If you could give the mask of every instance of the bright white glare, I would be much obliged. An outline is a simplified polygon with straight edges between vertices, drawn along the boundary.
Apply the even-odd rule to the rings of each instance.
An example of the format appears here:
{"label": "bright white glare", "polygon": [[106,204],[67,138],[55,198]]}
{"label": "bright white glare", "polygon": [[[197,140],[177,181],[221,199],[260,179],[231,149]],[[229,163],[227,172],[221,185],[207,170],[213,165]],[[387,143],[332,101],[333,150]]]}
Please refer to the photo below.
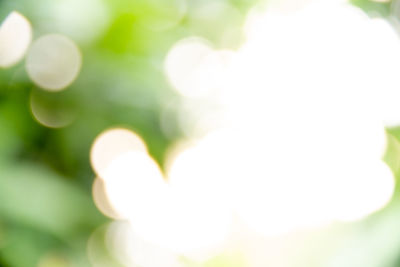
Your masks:
{"label": "bright white glare", "polygon": [[[130,223],[134,232],[147,242],[178,253],[188,254],[192,257],[206,259],[214,255],[230,231],[231,211],[225,202],[218,203],[218,199],[224,194],[221,182],[216,183],[217,189],[204,187],[199,190],[183,180],[184,177],[191,177],[194,170],[189,169],[197,158],[189,157],[189,166],[184,165],[187,160],[183,159],[177,162],[172,169],[174,173],[168,176],[172,183],[167,183],[157,164],[149,155],[142,141],[133,132],[122,129],[112,129],[97,137],[91,151],[91,158],[92,166],[104,181],[105,192],[98,192],[99,184],[95,182],[93,190],[96,205],[107,215],[114,217],[115,213],[120,218],[126,218]],[[199,165],[195,168],[199,171],[205,166]],[[209,160],[206,167],[212,167]]]}
{"label": "bright white glare", "polygon": [[30,22],[21,14],[14,11],[8,15],[0,26],[0,68],[10,67],[20,61],[24,56],[31,42],[32,36],[32,30]]}
{"label": "bright white glare", "polygon": [[126,266],[160,267],[174,267],[183,266],[179,261],[178,256],[169,250],[161,248],[154,244],[147,242],[137,235],[134,232],[131,225],[127,222],[116,221],[109,225],[106,234],[106,244],[110,250],[119,260],[122,263]]}
{"label": "bright white glare", "polygon": [[115,219],[120,219],[123,217],[115,211],[110,202],[107,195],[104,181],[100,178],[95,178],[95,179],[92,186],[92,194],[94,202],[97,208],[106,216]]}
{"label": "bright white glare", "polygon": [[[49,0],[46,4],[50,14],[52,23],[51,27],[55,27],[55,31],[64,33],[81,43],[88,43],[96,40],[106,30],[110,20],[110,15],[107,6],[104,0],[87,0],[83,1],[77,0],[63,0],[55,1]],[[48,19],[44,22],[47,23]]]}
{"label": "bright white glare", "polygon": [[203,199],[204,205],[209,205],[208,209],[220,206],[220,210],[230,211],[233,196],[232,187],[235,183],[235,174],[229,166],[237,163],[237,152],[240,147],[234,143],[241,140],[235,139],[236,135],[226,132],[214,132],[191,144],[180,144],[169,153],[168,180],[171,187],[191,192],[200,198],[207,195],[207,199]]}
{"label": "bright white glare", "polygon": [[[218,83],[218,88],[210,87],[207,95],[218,96],[224,109],[226,135],[220,135],[207,149],[206,142],[200,141],[202,149],[188,150],[178,157],[176,163],[196,171],[188,178],[181,180],[197,188],[218,188],[215,183],[222,177],[230,177],[231,181],[222,181],[230,186],[227,195],[233,195],[232,201],[237,212],[248,225],[259,232],[269,235],[284,233],[302,227],[312,227],[336,220],[354,220],[359,219],[381,208],[390,200],[394,186],[393,175],[381,159],[386,145],[385,126],[397,125],[400,121],[396,75],[396,64],[400,61],[399,40],[395,33],[387,23],[379,19],[370,19],[358,9],[340,1],[315,1],[293,12],[281,14],[277,9],[249,13],[249,21],[246,25],[247,41],[229,61],[224,77]],[[178,43],[171,50],[166,62],[167,75],[171,76],[168,66],[185,64],[179,55],[186,59]],[[187,84],[198,82],[195,76],[176,71],[174,80],[184,79]],[[172,169],[171,177],[185,177],[174,173],[185,172],[179,167],[177,172]],[[205,165],[208,157],[216,162],[212,167]],[[210,62],[207,69],[218,67],[218,63]],[[203,165],[198,174],[196,164]],[[204,75],[204,80],[211,75]]]}
{"label": "bright white glare", "polygon": [[256,230],[265,234],[277,234],[303,227],[309,227],[335,220],[359,219],[379,209],[389,201],[394,187],[393,175],[381,159],[385,146],[384,124],[400,117],[393,99],[397,95],[394,66],[400,57],[397,47],[399,42],[391,27],[381,20],[371,20],[354,7],[340,4],[316,3],[289,15],[270,13],[255,18],[252,12],[248,26],[248,40],[239,52],[231,76],[239,78],[231,81],[223,99],[227,108],[227,117],[250,132],[242,137],[248,145],[242,164],[244,168],[251,171],[239,187],[238,212],[246,222]]}
{"label": "bright white glare", "polygon": [[51,128],[61,128],[66,126],[72,123],[75,117],[75,113],[70,109],[63,107],[50,107],[46,105],[44,101],[40,99],[40,96],[38,96],[32,91],[30,98],[30,107],[33,118],[39,123],[44,126]]}
{"label": "bright white glare", "polygon": [[[388,167],[380,161],[385,147],[384,123],[400,117],[393,99],[398,94],[395,85],[395,64],[400,57],[396,47],[399,43],[397,37],[387,24],[380,20],[370,20],[358,10],[349,6],[317,3],[289,16],[270,14],[260,17],[248,32],[248,41],[238,53],[235,77],[241,77],[231,83],[233,89],[224,100],[233,101],[227,104],[230,115],[246,125],[249,131],[257,133],[252,140],[259,149],[251,151],[255,158],[263,158],[247,164],[263,164],[264,171],[256,172],[260,177],[243,183],[243,188],[247,188],[240,212],[245,220],[259,231],[266,233],[285,231],[301,226],[308,226],[336,219],[359,219],[382,207],[391,197],[393,190],[393,176]],[[249,101],[243,99],[243,90],[246,86],[247,94],[253,97]],[[245,71],[246,66],[253,66],[250,71]],[[264,121],[262,126],[256,121]]]}
{"label": "bright white glare", "polygon": [[102,177],[106,186],[106,191],[109,198],[110,202],[115,209],[126,218],[134,217],[134,220],[142,220],[153,212],[159,209],[157,205],[162,205],[161,199],[165,195],[163,176],[157,165],[148,154],[142,151],[130,151],[116,156],[104,171]]}
{"label": "bright white glare", "polygon": [[26,68],[29,76],[36,85],[44,89],[51,91],[59,91],[66,88],[68,86],[77,78],[82,64],[81,53],[75,43],[65,36],[56,34],[50,34],[41,37],[34,42],[28,54],[26,62]]}
{"label": "bright white glare", "polygon": [[99,177],[103,178],[104,172],[108,166],[114,159],[123,154],[130,151],[140,151],[146,153],[147,149],[145,144],[141,137],[135,133],[127,129],[119,128],[114,128],[105,131],[98,136],[95,140],[92,146],[90,153],[90,158],[92,167],[96,173]]}
{"label": "bright white glare", "polygon": [[[353,174],[352,179],[343,180],[338,182],[329,183],[333,187],[327,192],[328,200],[327,208],[331,210],[334,218],[343,221],[352,221],[361,219],[372,212],[380,209],[388,203],[393,193],[395,185],[392,172],[384,162],[370,161],[372,162],[363,162],[363,165],[358,166],[357,173]],[[369,164],[367,169],[364,164]],[[338,179],[344,179],[344,175]],[[337,191],[340,195],[333,192]]]}
{"label": "bright white glare", "polygon": [[203,251],[222,242],[229,229],[230,218],[227,210],[222,209],[220,205],[212,205],[211,200],[206,199],[192,188],[171,186],[167,184],[155,162],[146,153],[136,152],[128,152],[117,158],[110,164],[104,176],[107,194],[113,207],[130,220],[134,232],[146,241],[178,253],[185,253]]}

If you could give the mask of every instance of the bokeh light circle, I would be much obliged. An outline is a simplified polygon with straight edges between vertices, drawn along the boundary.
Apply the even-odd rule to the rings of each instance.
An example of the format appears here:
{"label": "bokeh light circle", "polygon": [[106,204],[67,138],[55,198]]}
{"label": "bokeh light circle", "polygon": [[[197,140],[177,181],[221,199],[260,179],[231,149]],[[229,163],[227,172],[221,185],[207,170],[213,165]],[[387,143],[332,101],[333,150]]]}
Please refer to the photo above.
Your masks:
{"label": "bokeh light circle", "polygon": [[[204,88],[196,86],[195,82],[199,81],[196,77],[198,70],[202,65],[202,63],[213,50],[211,44],[203,38],[197,37],[190,37],[177,42],[170,50],[165,60],[165,72],[173,87],[180,93],[185,96],[194,97],[198,97],[208,93],[208,88]],[[200,79],[206,77],[202,76]]]}
{"label": "bokeh light circle", "polygon": [[110,202],[109,198],[108,198],[105,186],[105,182],[100,178],[95,178],[92,187],[92,196],[95,204],[98,209],[106,216],[113,219],[122,219],[122,216],[115,210]]}
{"label": "bokeh light circle", "polygon": [[109,129],[101,133],[95,140],[91,148],[90,155],[90,159],[92,167],[99,177],[102,178],[104,177],[104,171],[106,170],[113,160],[125,153],[132,151],[139,151],[147,154],[147,149],[145,144],[141,137],[136,134],[128,129],[120,128],[112,128],[114,129]]}
{"label": "bokeh light circle", "polygon": [[10,67],[20,61],[24,56],[31,42],[32,36],[32,28],[30,23],[23,15],[19,13],[14,11],[8,15],[0,26],[0,68]]}
{"label": "bokeh light circle", "polygon": [[55,34],[50,34],[41,37],[34,42],[28,54],[26,62],[26,68],[29,76],[36,85],[46,90],[53,91],[59,91],[64,89],[74,82],[79,74],[81,68],[82,60],[81,54],[79,49],[73,41],[63,35]]}
{"label": "bokeh light circle", "polygon": [[53,128],[60,128],[65,127],[72,123],[76,117],[76,112],[73,107],[73,106],[69,104],[67,100],[65,100],[61,97],[45,92],[33,89],[30,95],[29,102],[31,113],[33,117],[37,122],[46,127]]}

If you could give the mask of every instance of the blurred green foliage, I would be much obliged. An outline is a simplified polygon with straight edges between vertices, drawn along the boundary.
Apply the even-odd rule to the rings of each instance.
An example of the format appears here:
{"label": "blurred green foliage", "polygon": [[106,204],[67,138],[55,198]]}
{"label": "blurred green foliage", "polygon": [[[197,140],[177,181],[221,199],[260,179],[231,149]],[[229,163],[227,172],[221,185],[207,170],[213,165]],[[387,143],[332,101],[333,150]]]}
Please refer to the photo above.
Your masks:
{"label": "blurred green foliage", "polygon": [[[11,68],[0,70],[0,266],[21,267],[37,266],[40,260],[52,253],[66,259],[67,265],[56,266],[89,266],[86,251],[87,241],[95,229],[99,228],[95,238],[101,251],[107,251],[101,245],[102,235],[100,226],[108,220],[95,208],[91,196],[91,187],[94,176],[89,163],[89,151],[95,137],[107,128],[121,126],[134,130],[143,137],[153,157],[163,166],[166,149],[182,135],[178,130],[174,136],[164,134],[160,126],[161,111],[165,105],[179,98],[171,89],[163,73],[163,60],[169,48],[182,37],[200,35],[210,40],[219,48],[237,48],[242,40],[241,32],[237,30],[229,42],[221,38],[223,32],[239,28],[243,23],[247,10],[255,4],[255,0],[242,0],[220,1],[224,3],[213,16],[206,17],[200,12],[207,1],[192,0],[187,2],[187,11],[176,24],[166,29],[155,30],[148,26],[162,24],[175,19],[173,10],[167,4],[159,5],[162,1],[128,0],[104,0],[105,17],[95,18],[90,12],[90,2],[82,7],[87,16],[73,27],[67,23],[75,20],[72,14],[80,8],[80,1],[54,0],[0,0],[0,22],[13,10],[21,12],[31,21],[34,31],[34,38],[47,33],[62,33],[74,39],[82,50],[83,66],[79,77],[67,90],[56,93],[41,91],[28,79],[23,61]],[[322,239],[332,241],[331,246],[337,248],[344,247],[343,242],[352,242],[352,247],[345,251],[337,266],[346,267],[366,266],[362,258],[367,254],[375,254],[377,264],[387,260],[387,265],[367,265],[372,267],[399,266],[400,252],[400,211],[396,200],[387,209],[371,217],[360,225],[351,226],[358,230],[347,235],[347,229],[339,233],[342,238],[332,236]],[[32,116],[29,104],[30,94],[35,94],[54,111],[64,107],[76,118],[68,126],[58,129],[47,128],[36,121]],[[400,166],[400,129],[389,129],[389,148],[384,158],[398,177]],[[367,13],[388,16],[390,3],[380,3],[364,0],[352,0],[353,3],[363,8]],[[222,255],[207,263],[205,267],[243,267],[239,259],[233,259]],[[82,29],[90,30],[83,35],[91,35],[91,23],[97,27],[102,20],[104,24],[93,38],[79,40]],[[69,10],[55,14],[53,7],[61,3]],[[326,266],[313,259],[306,266]],[[352,262],[350,255],[357,255]],[[400,194],[397,187],[395,198]]]}

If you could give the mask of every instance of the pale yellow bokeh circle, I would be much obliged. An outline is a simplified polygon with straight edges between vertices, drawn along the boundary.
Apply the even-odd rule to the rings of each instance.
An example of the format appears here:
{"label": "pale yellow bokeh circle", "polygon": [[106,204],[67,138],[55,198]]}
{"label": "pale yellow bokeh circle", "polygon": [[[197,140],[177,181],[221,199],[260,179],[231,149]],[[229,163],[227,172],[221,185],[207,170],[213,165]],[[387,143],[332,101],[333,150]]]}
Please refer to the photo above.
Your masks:
{"label": "pale yellow bokeh circle", "polygon": [[3,22],[0,27],[0,68],[10,67],[19,62],[24,56],[31,42],[32,36],[32,28],[30,22],[21,14],[17,12],[11,12],[6,18]]}
{"label": "pale yellow bokeh circle", "polygon": [[26,68],[29,76],[35,84],[43,89],[51,91],[59,91],[64,89],[74,82],[80,72],[82,61],[80,50],[73,41],[63,35],[55,34],[50,34],[41,37],[34,42],[28,54],[26,62]]}
{"label": "pale yellow bokeh circle", "polygon": [[104,172],[113,160],[115,160],[119,156],[125,153],[132,151],[141,151],[147,153],[147,149],[145,144],[141,137],[136,134],[128,129],[120,128],[114,128],[105,131],[98,136],[93,143],[91,150],[90,155],[91,164],[93,169],[100,178],[104,178]]}

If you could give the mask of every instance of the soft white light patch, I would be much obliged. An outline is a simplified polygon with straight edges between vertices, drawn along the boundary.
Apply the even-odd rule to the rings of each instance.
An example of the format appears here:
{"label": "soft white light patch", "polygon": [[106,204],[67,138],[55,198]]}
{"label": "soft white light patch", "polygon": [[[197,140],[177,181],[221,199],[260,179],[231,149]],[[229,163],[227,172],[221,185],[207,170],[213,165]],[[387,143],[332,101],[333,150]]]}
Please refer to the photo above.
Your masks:
{"label": "soft white light patch", "polygon": [[83,1],[77,0],[65,0],[53,1],[49,0],[46,6],[49,10],[53,24],[51,27],[54,27],[56,31],[66,34],[71,37],[79,43],[89,43],[94,41],[101,36],[108,27],[110,20],[109,10],[104,0],[87,0]]}
{"label": "soft white light patch", "polygon": [[36,85],[44,89],[51,91],[59,91],[64,89],[74,82],[80,72],[82,61],[81,54],[78,48],[73,41],[63,35],[55,34],[49,34],[41,37],[34,42],[28,54],[26,62],[26,68],[29,76]]}
{"label": "soft white light patch", "polygon": [[[196,76],[198,72],[199,68],[201,68],[203,62],[212,51],[211,45],[205,40],[197,37],[193,37],[191,38],[185,39],[175,44],[168,54],[165,61],[165,70],[169,80],[176,90],[184,96],[195,97],[203,96],[207,94],[209,90],[201,86],[204,83],[200,80],[200,85],[195,84],[199,80]],[[204,76],[199,78],[205,78]]]}
{"label": "soft white light patch", "polygon": [[106,245],[121,262],[127,266],[162,267],[160,266],[171,267],[175,267],[184,266],[179,261],[178,255],[168,250],[151,243],[147,242],[142,238],[133,232],[132,225],[127,222],[120,222],[116,221],[109,225],[106,234]]}
{"label": "soft white light patch", "polygon": [[96,267],[116,266],[116,259],[110,255],[110,249],[106,246],[105,242],[107,238],[107,231],[110,224],[106,224],[99,227],[93,231],[89,238],[87,242],[86,253],[91,266]]}
{"label": "soft white light patch", "polygon": [[9,67],[19,62],[24,56],[30,44],[32,37],[32,30],[30,22],[21,14],[15,11],[10,13],[3,22],[0,27],[0,67],[4,68]]}
{"label": "soft white light patch", "polygon": [[[243,14],[238,10],[236,6],[229,1],[223,0],[218,1],[199,1],[191,2],[191,7],[188,13],[187,22],[196,33],[202,36],[207,36],[215,41],[218,46],[227,47],[238,44],[240,36],[240,31],[239,36],[232,36],[232,34],[232,30],[236,30],[242,26]],[[236,31],[233,35],[238,34]],[[229,25],[229,27],[225,26]]]}
{"label": "soft white light patch", "polygon": [[166,57],[165,64],[165,71],[171,83],[178,92],[187,97],[192,98],[202,98],[214,95],[223,88],[223,82],[228,79],[227,74],[234,52],[229,50],[215,50],[203,39],[196,37],[191,37],[180,41],[173,46]]}

